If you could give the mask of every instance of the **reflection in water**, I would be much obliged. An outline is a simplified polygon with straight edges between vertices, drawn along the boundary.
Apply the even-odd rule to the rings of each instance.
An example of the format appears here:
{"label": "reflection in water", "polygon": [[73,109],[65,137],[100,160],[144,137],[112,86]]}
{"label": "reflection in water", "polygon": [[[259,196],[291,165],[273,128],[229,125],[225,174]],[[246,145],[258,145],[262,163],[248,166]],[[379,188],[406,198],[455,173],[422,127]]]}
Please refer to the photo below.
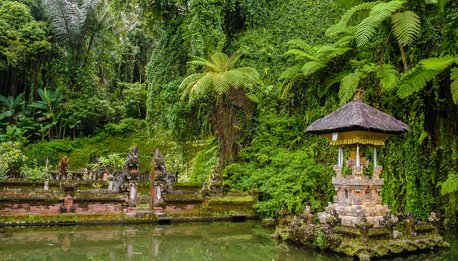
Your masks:
{"label": "reflection in water", "polygon": [[[141,225],[133,226],[64,227],[9,229],[0,230],[0,260],[108,260],[112,261],[121,260],[270,260],[343,260],[343,257],[297,247],[286,243],[269,239],[272,230],[261,228],[257,222],[237,223],[224,223],[220,222],[207,224],[176,224],[169,226]],[[436,257],[440,258],[453,259],[453,250],[456,245],[456,237],[451,249],[401,257],[400,261],[406,258],[413,260],[429,260]]]}

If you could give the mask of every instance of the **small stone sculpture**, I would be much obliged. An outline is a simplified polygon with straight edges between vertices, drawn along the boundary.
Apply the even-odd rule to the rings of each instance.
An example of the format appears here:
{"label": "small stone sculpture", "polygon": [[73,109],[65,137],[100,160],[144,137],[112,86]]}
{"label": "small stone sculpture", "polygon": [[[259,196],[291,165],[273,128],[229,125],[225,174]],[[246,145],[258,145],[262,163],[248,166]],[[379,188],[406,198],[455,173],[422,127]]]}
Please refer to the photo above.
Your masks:
{"label": "small stone sculpture", "polygon": [[74,182],[72,178],[72,173],[68,173],[66,181],[62,184],[61,183],[61,188],[64,192],[65,194],[63,206],[61,206],[60,211],[61,209],[61,213],[70,213],[75,211],[75,208],[73,204],[73,199],[76,188],[76,184]]}

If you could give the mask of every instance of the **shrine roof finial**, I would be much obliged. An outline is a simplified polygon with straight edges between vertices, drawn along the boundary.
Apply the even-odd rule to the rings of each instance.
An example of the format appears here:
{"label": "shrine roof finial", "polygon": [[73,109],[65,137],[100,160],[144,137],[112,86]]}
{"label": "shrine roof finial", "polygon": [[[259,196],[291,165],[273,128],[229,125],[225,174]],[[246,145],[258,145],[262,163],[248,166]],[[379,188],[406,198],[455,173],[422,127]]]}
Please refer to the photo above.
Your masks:
{"label": "shrine roof finial", "polygon": [[355,90],[354,99],[354,100],[358,101],[362,101],[365,91],[363,89],[359,88]]}

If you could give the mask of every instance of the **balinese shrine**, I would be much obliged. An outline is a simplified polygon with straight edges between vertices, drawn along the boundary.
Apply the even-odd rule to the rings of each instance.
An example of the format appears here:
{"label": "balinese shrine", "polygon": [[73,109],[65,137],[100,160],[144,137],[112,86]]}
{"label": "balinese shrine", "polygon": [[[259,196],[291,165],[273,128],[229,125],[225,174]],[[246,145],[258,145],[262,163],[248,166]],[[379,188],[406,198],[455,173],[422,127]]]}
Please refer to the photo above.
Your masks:
{"label": "balinese shrine", "polygon": [[409,131],[409,127],[401,121],[362,102],[361,98],[363,91],[359,90],[354,100],[339,108],[333,112],[309,125],[305,132],[323,135],[333,146],[338,147],[337,164],[333,167],[336,175],[331,179],[335,189],[334,203],[329,203],[326,211],[319,214],[320,222],[324,223],[326,218],[334,212],[338,215],[341,225],[355,227],[364,216],[373,227],[381,227],[385,217],[390,214],[390,210],[382,204],[380,192],[385,180],[380,177],[383,167],[377,163],[377,147],[384,146],[387,137]]}

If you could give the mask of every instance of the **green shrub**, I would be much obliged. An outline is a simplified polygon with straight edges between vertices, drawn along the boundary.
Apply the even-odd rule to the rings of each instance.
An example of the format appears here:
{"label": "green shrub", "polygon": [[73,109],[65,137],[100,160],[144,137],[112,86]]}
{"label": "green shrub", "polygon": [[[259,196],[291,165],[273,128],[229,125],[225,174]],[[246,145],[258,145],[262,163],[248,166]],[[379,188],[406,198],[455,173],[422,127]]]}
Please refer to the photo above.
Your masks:
{"label": "green shrub", "polygon": [[207,181],[211,172],[212,172],[213,167],[217,164],[218,150],[219,149],[218,145],[215,145],[215,140],[214,138],[209,141],[210,144],[207,147],[207,148],[198,152],[193,160],[193,164],[189,179],[190,181],[203,182]]}
{"label": "green shrub", "polygon": [[45,178],[47,174],[47,170],[46,167],[42,166],[32,166],[30,167],[26,165],[24,165],[21,169],[20,171],[22,176],[23,177],[27,179],[34,180],[41,180]]}
{"label": "green shrub", "polygon": [[0,162],[1,168],[4,172],[6,168],[7,173],[15,174],[19,173],[20,168],[21,168],[27,159],[27,157],[23,154],[22,149],[22,144],[17,142],[13,142],[9,141],[10,142],[4,142],[0,144]]}
{"label": "green shrub", "polygon": [[122,134],[133,131],[135,130],[144,128],[146,125],[145,121],[143,120],[131,118],[127,118],[120,121],[120,122],[116,124],[114,123],[110,123],[106,125],[104,129],[106,133],[113,135]]}

